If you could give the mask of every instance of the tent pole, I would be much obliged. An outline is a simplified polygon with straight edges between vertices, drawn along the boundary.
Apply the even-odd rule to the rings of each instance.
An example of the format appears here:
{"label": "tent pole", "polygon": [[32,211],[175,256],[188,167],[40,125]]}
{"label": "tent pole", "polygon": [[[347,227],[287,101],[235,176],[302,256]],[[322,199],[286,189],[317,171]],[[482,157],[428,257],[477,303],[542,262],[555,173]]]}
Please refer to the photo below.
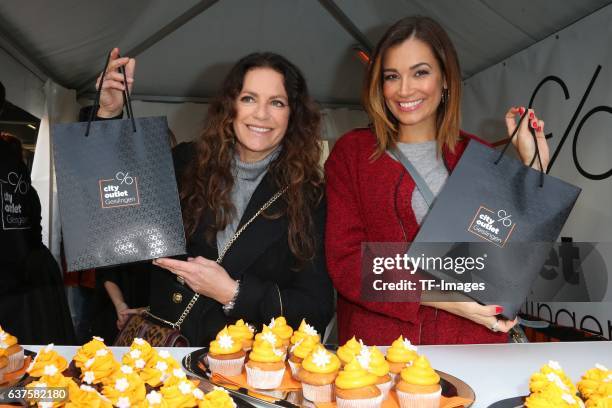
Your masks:
{"label": "tent pole", "polygon": [[370,54],[374,48],[369,40],[333,0],[317,0],[336,21],[339,24]]}

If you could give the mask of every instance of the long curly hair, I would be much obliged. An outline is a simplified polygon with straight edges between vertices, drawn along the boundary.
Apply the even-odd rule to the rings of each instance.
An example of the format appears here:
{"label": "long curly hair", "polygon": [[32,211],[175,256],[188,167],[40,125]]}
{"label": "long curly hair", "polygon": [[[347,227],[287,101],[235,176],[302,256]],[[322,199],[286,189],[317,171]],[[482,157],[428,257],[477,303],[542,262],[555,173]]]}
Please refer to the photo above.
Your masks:
{"label": "long curly hair", "polygon": [[204,213],[209,212],[214,214],[214,223],[205,226],[206,240],[212,245],[217,232],[224,229],[236,213],[230,195],[234,183],[231,168],[235,153],[235,136],[233,128],[233,121],[236,115],[236,101],[242,89],[246,73],[255,68],[269,68],[283,75],[285,89],[288,95],[290,114],[287,130],[281,142],[282,147],[279,156],[269,165],[268,172],[278,190],[288,186],[283,198],[286,204],[281,213],[266,213],[265,217],[276,218],[286,215],[288,219],[288,244],[291,251],[301,262],[311,259],[315,253],[313,210],[320,204],[324,194],[323,175],[319,164],[321,155],[320,112],[309,95],[305,79],[297,67],[280,55],[266,52],[249,54],[237,62],[226,77],[219,93],[209,107],[206,125],[198,140],[196,157],[187,168],[182,178],[180,195],[187,238],[193,237]]}

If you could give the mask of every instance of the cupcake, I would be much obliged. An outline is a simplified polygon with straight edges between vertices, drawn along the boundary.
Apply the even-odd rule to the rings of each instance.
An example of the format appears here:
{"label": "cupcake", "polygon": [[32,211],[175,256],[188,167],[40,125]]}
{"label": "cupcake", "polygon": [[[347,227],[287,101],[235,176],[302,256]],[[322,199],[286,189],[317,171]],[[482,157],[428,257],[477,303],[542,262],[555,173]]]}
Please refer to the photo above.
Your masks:
{"label": "cupcake", "polygon": [[145,399],[139,408],[170,408],[170,407],[160,392],[153,390],[146,395]]}
{"label": "cupcake", "polygon": [[402,369],[408,365],[411,365],[418,356],[417,351],[417,347],[411,344],[409,340],[400,335],[387,350],[386,359],[388,361],[389,365],[390,374],[394,382],[398,380],[399,375]]}
{"label": "cupcake", "polygon": [[97,351],[101,349],[108,349],[104,343],[104,339],[94,336],[92,340],[80,347],[73,358],[73,360],[77,368],[82,369],[84,363],[95,356]]}
{"label": "cupcake", "polygon": [[198,405],[198,397],[203,397],[202,393],[192,381],[184,380],[170,386],[163,386],[160,390],[163,400],[167,403],[168,407],[177,408],[190,408]]}
{"label": "cupcake", "polygon": [[325,349],[322,345],[318,344],[312,352],[303,360],[299,369],[297,377],[302,383],[303,397],[312,402],[332,402],[334,399],[334,389],[333,385],[340,368],[340,361],[337,356]]}
{"label": "cupcake", "polygon": [[337,355],[343,365],[349,363],[354,357],[360,353],[363,346],[362,340],[357,341],[354,335],[350,340],[347,341],[344,345],[339,347],[337,351]]}
{"label": "cupcake", "polygon": [[66,359],[53,350],[53,344],[49,344],[44,349],[40,350],[34,359],[27,368],[27,373],[33,377],[41,377],[45,375],[54,375],[57,373],[61,373],[68,368],[68,363]]}
{"label": "cupcake", "polygon": [[292,347],[290,351],[290,356],[288,360],[291,370],[293,378],[297,378],[297,374],[301,364],[304,358],[313,351],[317,344],[316,338],[310,337],[305,337]]}
{"label": "cupcake", "polygon": [[609,393],[606,395],[595,393],[586,401],[586,408],[608,408],[612,407],[612,393]]}
{"label": "cupcake", "polygon": [[123,355],[122,359],[122,363],[131,367],[138,373],[144,369],[144,368],[151,360],[156,358],[156,352],[150,344],[141,338],[135,338],[132,343],[128,352]]}
{"label": "cupcake", "polygon": [[264,324],[261,332],[256,334],[253,346],[254,348],[255,343],[258,343],[262,341],[266,341],[272,344],[274,348],[281,350],[284,354],[286,351],[286,347],[284,347],[284,343],[281,338],[275,335],[270,327]]}
{"label": "cupcake", "polygon": [[441,396],[440,377],[432,368],[428,360],[423,356],[418,356],[412,365],[403,368],[400,374],[400,379],[397,384],[396,389],[401,408],[438,408]]}
{"label": "cupcake", "polygon": [[[65,376],[60,373],[56,373],[52,375],[45,375],[41,377],[38,381],[35,381],[27,385],[26,388],[66,388],[69,396],[70,394],[74,394],[78,387],[74,381],[70,378]],[[59,400],[53,402],[48,405],[50,407],[59,407],[64,405],[65,401],[63,400]],[[41,406],[43,403],[36,400],[30,400],[29,402],[33,404],[39,402]]]}
{"label": "cupcake", "polygon": [[[539,374],[543,374],[545,376],[552,373],[558,376],[568,389],[570,394],[575,395],[577,390],[570,378],[566,375],[559,363],[551,360],[548,363],[541,367]],[[537,391],[537,389],[532,389],[531,385],[533,377],[542,378],[536,375],[539,373],[535,373],[530,380],[530,391]]]}
{"label": "cupcake", "polygon": [[118,372],[107,381],[102,390],[102,394],[111,401],[113,405],[126,407],[135,406],[142,403],[146,396],[146,391],[145,384],[139,376],[133,370],[130,366],[123,365]]}
{"label": "cupcake", "polygon": [[237,408],[235,403],[229,394],[225,389],[216,386],[214,390],[204,395],[204,398],[200,401],[198,401],[198,408]]}
{"label": "cupcake", "polygon": [[216,338],[210,344],[208,355],[208,361],[211,372],[223,375],[236,376],[241,374],[246,352],[243,349],[243,344],[241,340],[232,338],[229,334],[227,326],[217,334]]}
{"label": "cupcake", "polygon": [[98,384],[102,383],[104,386],[107,380],[112,380],[117,373],[121,366],[115,359],[111,351],[106,348],[101,348],[96,351],[94,356],[84,363],[81,369],[81,381],[89,385]]}
{"label": "cupcake", "polygon": [[375,346],[369,347],[363,347],[359,355],[356,356],[357,360],[367,371],[377,377],[376,386],[379,388],[383,395],[383,400],[387,398],[390,390],[393,384],[392,378],[389,374],[389,364],[380,350]]}
{"label": "cupcake", "polygon": [[301,340],[307,337],[312,337],[316,343],[320,343],[320,336],[314,328],[306,322],[303,318],[298,329],[298,330],[294,331],[290,339],[290,343],[293,345],[297,344]]}
{"label": "cupcake", "polygon": [[290,344],[290,339],[293,333],[293,329],[287,324],[286,319],[282,316],[272,319],[269,325],[269,327],[272,331],[282,342],[283,347],[287,348]]}
{"label": "cupcake", "polygon": [[545,389],[531,394],[525,399],[524,406],[528,408],[543,408],[547,407],[556,408],[581,408],[585,406],[580,399],[574,395],[562,390],[553,383],[550,383]]}
{"label": "cupcake", "polygon": [[241,319],[233,325],[228,326],[228,332],[231,337],[242,342],[243,350],[248,352],[252,347],[254,335],[254,330],[251,326],[247,324]]}
{"label": "cupcake", "polygon": [[581,395],[585,399],[589,399],[593,394],[597,393],[599,388],[605,387],[606,379],[608,379],[607,383],[611,389],[612,387],[612,382],[609,380],[612,379],[612,371],[607,369],[604,365],[596,364],[594,368],[588,370],[581,378],[577,385],[577,387]]}
{"label": "cupcake", "polygon": [[181,369],[179,364],[166,350],[162,350],[155,353],[154,357],[150,359],[144,369],[139,372],[141,379],[147,384],[152,387],[158,387],[168,378],[175,369]]}
{"label": "cupcake", "polygon": [[82,385],[69,393],[69,399],[64,408],[112,408],[113,406],[109,399],[101,395],[97,390],[90,386],[86,385]]}
{"label": "cupcake", "polygon": [[247,381],[248,385],[254,388],[266,390],[274,389],[279,387],[282,381],[285,369],[284,355],[282,351],[275,348],[272,343],[265,340],[255,341],[252,351],[250,353],[249,360],[246,364]]}
{"label": "cupcake", "polygon": [[163,383],[164,386],[169,386],[174,385],[178,383],[187,379],[187,376],[185,372],[180,368],[173,368],[168,374]]}
{"label": "cupcake", "polygon": [[336,400],[338,408],[377,408],[381,406],[383,399],[382,393],[376,386],[377,377],[367,372],[361,365],[355,357],[350,362],[346,364],[335,379],[335,386]]}
{"label": "cupcake", "polygon": [[4,331],[0,326],[0,349],[6,350],[6,356],[8,359],[7,369],[6,367],[7,372],[13,372],[18,370],[23,367],[24,359],[24,352],[23,348],[19,345],[16,337],[11,335]]}

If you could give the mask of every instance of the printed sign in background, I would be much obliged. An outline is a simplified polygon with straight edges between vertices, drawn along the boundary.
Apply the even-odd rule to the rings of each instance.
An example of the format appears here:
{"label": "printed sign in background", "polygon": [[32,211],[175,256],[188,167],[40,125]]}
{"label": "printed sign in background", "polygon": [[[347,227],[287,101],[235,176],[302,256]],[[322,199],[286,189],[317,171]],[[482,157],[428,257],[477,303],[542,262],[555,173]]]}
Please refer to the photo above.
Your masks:
{"label": "printed sign in background", "polygon": [[[590,242],[609,242],[612,229],[612,109],[612,50],[609,45],[612,34],[612,6],[608,6],[492,67],[477,74],[465,81],[463,101],[463,128],[490,141],[498,141],[507,135],[503,118],[508,107],[532,104],[537,113],[545,122],[545,133],[552,133],[549,143],[551,150],[551,167],[550,174],[582,188],[582,193],[561,234],[567,240]],[[592,330],[610,338],[612,329],[612,308],[610,303],[551,303],[541,304],[534,302],[529,311],[562,324]],[[596,252],[603,258],[604,268],[609,272],[612,268],[612,254],[607,247]],[[563,274],[562,260],[559,256],[557,264],[551,255],[548,267],[552,274]],[[608,279],[608,291],[612,290]],[[582,257],[590,254],[577,254]]]}

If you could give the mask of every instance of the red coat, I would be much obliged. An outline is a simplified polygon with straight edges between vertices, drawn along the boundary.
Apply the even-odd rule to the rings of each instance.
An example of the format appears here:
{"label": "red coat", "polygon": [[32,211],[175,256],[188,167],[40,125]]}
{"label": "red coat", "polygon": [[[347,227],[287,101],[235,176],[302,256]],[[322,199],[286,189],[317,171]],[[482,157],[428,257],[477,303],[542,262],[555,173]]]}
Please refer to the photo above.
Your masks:
{"label": "red coat", "polygon": [[[361,261],[361,242],[401,242],[412,241],[419,229],[411,205],[414,182],[402,165],[385,154],[372,162],[371,156],[375,149],[376,141],[375,135],[368,129],[357,129],[347,133],[337,141],[325,165],[328,207],[326,233],[326,254],[328,271],[338,294],[337,312],[339,336],[339,343],[342,344],[355,335],[367,344],[388,345],[401,334],[408,338],[415,344],[458,344],[507,342],[507,334],[495,333],[481,325],[447,312],[415,303],[368,302],[360,298]],[[470,139],[480,140],[464,132],[453,153],[447,148],[443,149],[443,157],[448,169],[452,171]]]}

